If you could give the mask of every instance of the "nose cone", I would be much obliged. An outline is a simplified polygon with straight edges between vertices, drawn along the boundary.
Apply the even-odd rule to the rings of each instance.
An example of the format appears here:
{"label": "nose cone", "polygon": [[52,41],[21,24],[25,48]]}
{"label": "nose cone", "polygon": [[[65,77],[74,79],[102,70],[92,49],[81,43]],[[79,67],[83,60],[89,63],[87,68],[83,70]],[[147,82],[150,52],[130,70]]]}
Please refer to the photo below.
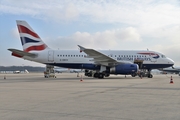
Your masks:
{"label": "nose cone", "polygon": [[172,59],[168,58],[167,57],[167,61],[169,65],[173,66],[174,65],[174,61]]}

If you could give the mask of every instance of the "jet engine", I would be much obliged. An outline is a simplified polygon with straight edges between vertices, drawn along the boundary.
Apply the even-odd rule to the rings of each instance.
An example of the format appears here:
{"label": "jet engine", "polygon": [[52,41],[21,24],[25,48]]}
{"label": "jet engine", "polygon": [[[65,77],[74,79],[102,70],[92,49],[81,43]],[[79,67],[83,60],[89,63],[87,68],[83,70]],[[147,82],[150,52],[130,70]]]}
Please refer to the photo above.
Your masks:
{"label": "jet engine", "polygon": [[139,69],[138,65],[136,64],[120,64],[114,67],[110,68],[110,73],[113,74],[127,74],[125,75],[130,74],[136,73]]}

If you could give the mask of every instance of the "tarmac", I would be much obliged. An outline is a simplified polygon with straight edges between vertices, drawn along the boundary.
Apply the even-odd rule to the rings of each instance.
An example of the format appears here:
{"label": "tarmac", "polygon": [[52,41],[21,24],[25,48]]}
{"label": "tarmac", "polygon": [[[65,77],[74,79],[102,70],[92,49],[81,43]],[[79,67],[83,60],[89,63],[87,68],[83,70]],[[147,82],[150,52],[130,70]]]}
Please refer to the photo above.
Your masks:
{"label": "tarmac", "polygon": [[[44,78],[42,73],[31,73],[27,74],[0,74],[0,120],[180,120],[180,76],[168,74],[169,75],[156,75],[152,78],[143,78],[127,76],[120,75],[120,76],[113,75],[107,78],[103,79],[99,79],[87,77],[77,77],[77,74],[73,73],[63,73],[57,74],[57,78]],[[170,76],[172,76],[173,84],[170,84]],[[83,75],[81,72],[80,76]]]}

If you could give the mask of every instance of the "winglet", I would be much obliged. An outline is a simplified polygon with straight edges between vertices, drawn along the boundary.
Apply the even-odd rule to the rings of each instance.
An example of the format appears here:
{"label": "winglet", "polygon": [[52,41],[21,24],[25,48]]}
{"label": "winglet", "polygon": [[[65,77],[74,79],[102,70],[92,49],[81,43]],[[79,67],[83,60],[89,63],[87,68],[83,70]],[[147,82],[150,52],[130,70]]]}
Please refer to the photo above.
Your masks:
{"label": "winglet", "polygon": [[87,49],[79,45],[77,46],[80,48],[80,52],[85,51],[83,50]]}

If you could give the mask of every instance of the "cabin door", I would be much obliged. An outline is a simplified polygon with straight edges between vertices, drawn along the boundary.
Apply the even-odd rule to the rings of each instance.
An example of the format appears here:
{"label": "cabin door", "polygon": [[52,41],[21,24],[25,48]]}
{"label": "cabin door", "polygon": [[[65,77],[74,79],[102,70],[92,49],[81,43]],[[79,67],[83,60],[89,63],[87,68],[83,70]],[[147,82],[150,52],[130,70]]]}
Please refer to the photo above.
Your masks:
{"label": "cabin door", "polygon": [[49,62],[53,62],[54,60],[54,52],[55,51],[52,50],[48,51],[48,60]]}

